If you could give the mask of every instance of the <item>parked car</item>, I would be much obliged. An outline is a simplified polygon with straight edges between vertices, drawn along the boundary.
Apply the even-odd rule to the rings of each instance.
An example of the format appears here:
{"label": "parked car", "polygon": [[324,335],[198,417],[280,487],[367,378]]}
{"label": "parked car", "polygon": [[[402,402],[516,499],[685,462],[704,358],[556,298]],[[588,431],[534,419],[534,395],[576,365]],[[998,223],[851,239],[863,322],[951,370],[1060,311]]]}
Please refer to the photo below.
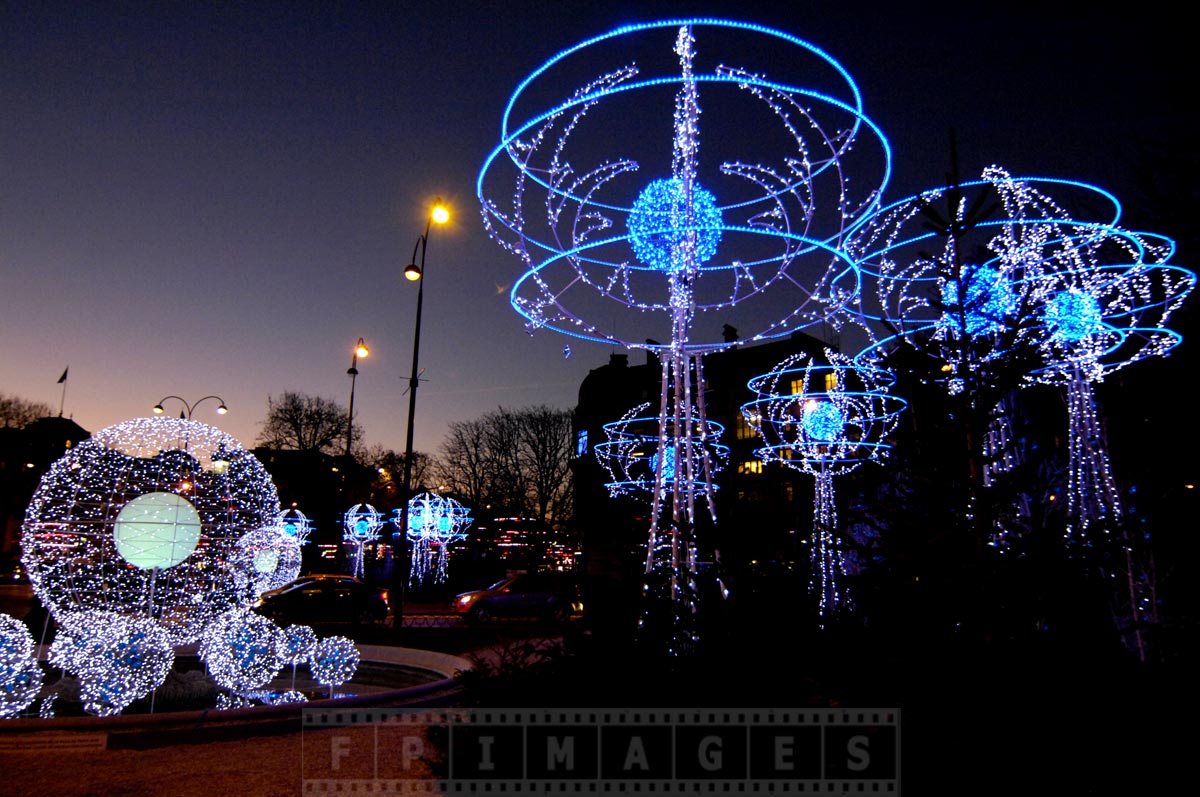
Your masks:
{"label": "parked car", "polygon": [[457,595],[452,602],[452,609],[470,623],[484,623],[495,617],[528,617],[557,622],[565,622],[583,611],[582,599],[577,584],[569,574],[557,572],[519,574],[502,580],[485,589],[466,592]]}
{"label": "parked car", "polygon": [[388,615],[387,593],[371,586],[354,577],[342,574],[314,574],[300,577],[279,588],[264,592],[252,607],[256,612],[282,625],[298,624],[317,625],[335,623],[369,624],[383,622]]}

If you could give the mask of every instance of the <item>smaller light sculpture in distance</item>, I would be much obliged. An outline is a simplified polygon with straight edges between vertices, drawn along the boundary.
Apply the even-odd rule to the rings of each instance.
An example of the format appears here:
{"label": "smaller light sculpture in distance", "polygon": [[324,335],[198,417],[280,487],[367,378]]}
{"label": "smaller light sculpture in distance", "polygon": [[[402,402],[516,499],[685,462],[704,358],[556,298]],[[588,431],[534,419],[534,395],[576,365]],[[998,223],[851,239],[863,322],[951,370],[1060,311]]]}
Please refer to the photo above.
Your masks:
{"label": "smaller light sculpture in distance", "polygon": [[857,365],[848,357],[826,350],[827,365],[801,353],[786,359],[768,373],[751,380],[748,385],[757,398],[742,407],[743,416],[763,437],[764,447],[755,452],[765,463],[778,463],[815,476],[814,527],[810,554],[812,566],[810,588],[817,594],[819,619],[823,627],[825,618],[853,605],[840,581],[846,571],[845,554],[840,541],[832,477],[852,471],[862,463],[883,459],[891,447],[888,440],[907,402],[887,392],[895,380],[891,372],[876,367]]}
{"label": "smaller light sculpture in distance", "polygon": [[[430,582],[440,583],[446,580],[449,561],[449,544],[466,537],[466,529],[472,521],[469,509],[454,499],[426,492],[413,497],[408,503],[407,538],[412,544],[410,575],[410,584],[414,586]],[[393,523],[399,528],[403,528],[402,510],[396,509]]]}
{"label": "smaller light sculpture in distance", "polygon": [[379,539],[379,531],[384,522],[380,513],[370,504],[356,504],[344,514],[344,540],[354,548],[354,557],[353,575],[360,578],[365,574],[364,553],[366,545]]}
{"label": "smaller light sculpture in distance", "polygon": [[[604,425],[606,440],[595,445],[595,456],[611,477],[605,485],[613,497],[621,495],[640,496],[649,499],[656,492],[670,494],[676,479],[690,477],[698,491],[706,490],[710,481],[713,491],[719,489],[713,480],[728,461],[729,447],[718,442],[725,428],[715,421],[707,420],[702,424],[694,415],[691,422],[695,429],[690,436],[674,435],[671,430],[675,420],[668,421],[666,433],[660,433],[660,416],[651,413],[651,404],[643,403],[629,410],[618,420]],[[690,467],[683,464],[685,459],[690,463]]]}
{"label": "smaller light sculpture in distance", "polygon": [[307,543],[307,538],[313,529],[311,521],[298,509],[294,507],[280,513],[278,524],[281,531],[294,539],[301,545]]}

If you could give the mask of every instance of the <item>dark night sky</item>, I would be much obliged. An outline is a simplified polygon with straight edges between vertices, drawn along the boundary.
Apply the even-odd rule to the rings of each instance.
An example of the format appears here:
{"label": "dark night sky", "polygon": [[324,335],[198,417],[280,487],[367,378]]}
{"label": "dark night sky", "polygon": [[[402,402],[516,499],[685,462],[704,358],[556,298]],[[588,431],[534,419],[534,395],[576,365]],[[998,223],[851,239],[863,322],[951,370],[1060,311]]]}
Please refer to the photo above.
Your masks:
{"label": "dark night sky", "polygon": [[[782,1],[771,3],[311,3],[5,4],[0,16],[0,391],[59,406],[58,375],[70,365],[64,410],[91,431],[142,414],[162,395],[221,395],[232,409],[218,424],[251,446],[269,397],[290,389],[347,401],[350,348],[361,335],[373,349],[361,366],[354,400],[368,442],[403,450],[416,290],[400,277],[435,194],[450,202],[455,220],[429,237],[416,448],[435,452],[449,421],[472,419],[490,409],[543,403],[570,408],[586,371],[606,363],[611,347],[575,342],[568,360],[559,335],[526,333],[504,290],[521,273],[520,262],[485,237],[475,196],[477,171],[498,141],[501,112],[519,80],[560,49],[628,22],[710,14],[766,24],[811,42],[842,63],[858,83],[867,113],[889,137],[893,155],[889,200],[944,183],[949,129],[956,128],[963,175],[997,162],[1016,174],[1079,179],[1115,192],[1144,228],[1177,237],[1186,231],[1155,226],[1154,209],[1139,204],[1141,164],[1150,150],[1194,137],[1194,69],[1183,11],[1152,1],[1118,13],[1083,4],[860,4]],[[196,418],[214,422],[211,403]]]}

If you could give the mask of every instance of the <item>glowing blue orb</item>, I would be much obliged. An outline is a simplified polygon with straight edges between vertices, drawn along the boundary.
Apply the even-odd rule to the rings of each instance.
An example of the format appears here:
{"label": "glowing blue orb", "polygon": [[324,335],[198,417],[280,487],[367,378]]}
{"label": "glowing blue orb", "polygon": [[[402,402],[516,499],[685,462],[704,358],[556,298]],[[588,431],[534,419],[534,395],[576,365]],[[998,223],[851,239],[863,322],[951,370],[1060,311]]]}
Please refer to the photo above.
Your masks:
{"label": "glowing blue orb", "polygon": [[[666,271],[678,271],[689,265],[700,265],[711,259],[715,254],[722,235],[722,217],[713,195],[697,184],[693,184],[690,204],[685,195],[683,182],[676,178],[653,180],[641,193],[635,202],[627,221],[633,250],[639,261],[655,269]],[[685,257],[686,245],[693,236],[695,246],[694,255]]]}
{"label": "glowing blue orb", "polygon": [[955,331],[963,331],[960,316],[965,318],[965,333],[973,336],[996,331],[1002,328],[1006,320],[1016,312],[1017,300],[1012,287],[1007,278],[991,267],[983,266],[974,269],[966,268],[966,298],[960,302],[957,282],[948,279],[942,286],[942,301],[947,308],[941,324]]}
{"label": "glowing blue orb", "polygon": [[174,493],[152,492],[134,498],[121,509],[116,518],[113,534],[118,553],[129,563],[143,570],[170,568],[185,560],[197,546],[201,532],[201,522],[198,512],[188,500]]}
{"label": "glowing blue orb", "polygon": [[1047,304],[1045,310],[1045,321],[1052,338],[1061,341],[1073,343],[1100,331],[1103,327],[1102,314],[1098,300],[1092,294],[1076,289],[1069,289],[1054,296]]}
{"label": "glowing blue orb", "polygon": [[824,442],[834,442],[842,437],[846,420],[843,411],[831,402],[814,400],[809,402],[805,407],[801,419],[801,426],[806,437],[812,440]]}
{"label": "glowing blue orb", "polygon": [[[676,451],[674,447],[666,447],[664,451],[663,478],[665,482],[670,482],[674,480],[675,476]],[[658,453],[651,455],[650,462],[651,471],[657,474]]]}

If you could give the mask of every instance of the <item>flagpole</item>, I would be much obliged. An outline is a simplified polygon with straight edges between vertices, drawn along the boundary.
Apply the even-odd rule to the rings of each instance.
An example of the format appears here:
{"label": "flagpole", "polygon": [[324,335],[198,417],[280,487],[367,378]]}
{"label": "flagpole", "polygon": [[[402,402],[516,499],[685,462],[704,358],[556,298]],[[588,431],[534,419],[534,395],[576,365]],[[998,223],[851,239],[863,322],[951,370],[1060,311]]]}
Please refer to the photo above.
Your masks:
{"label": "flagpole", "polygon": [[57,417],[62,417],[65,403],[65,394],[69,368],[69,365],[64,371],[58,382],[63,385],[60,401],[60,410]]}

